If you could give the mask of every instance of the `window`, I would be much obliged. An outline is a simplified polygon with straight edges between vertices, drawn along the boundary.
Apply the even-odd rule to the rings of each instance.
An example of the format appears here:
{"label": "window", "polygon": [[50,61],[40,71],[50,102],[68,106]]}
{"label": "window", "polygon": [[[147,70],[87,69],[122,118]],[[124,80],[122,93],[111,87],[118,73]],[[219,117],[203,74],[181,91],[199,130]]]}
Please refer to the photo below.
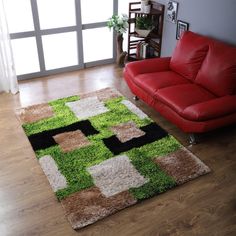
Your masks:
{"label": "window", "polygon": [[40,29],[45,29],[58,28],[70,26],[75,26],[76,24],[76,20],[75,1],[73,0],[37,0],[38,11],[39,15]]}
{"label": "window", "polygon": [[[30,73],[39,72],[40,70],[38,56],[36,41],[35,37],[26,37],[28,38],[24,38],[16,39],[12,40],[12,46],[14,53],[14,57],[16,68],[16,72],[18,75],[22,74],[26,74]],[[27,49],[27,50],[24,49],[28,48]]]}
{"label": "window", "polygon": [[[13,56],[15,61],[17,74],[19,79],[30,78],[79,69],[93,65],[104,63],[114,62],[115,54],[113,32],[108,30],[106,23],[109,17],[118,12],[118,0],[101,0],[97,1],[91,0],[5,0],[5,7],[13,49]],[[119,0],[123,3],[127,1]]]}

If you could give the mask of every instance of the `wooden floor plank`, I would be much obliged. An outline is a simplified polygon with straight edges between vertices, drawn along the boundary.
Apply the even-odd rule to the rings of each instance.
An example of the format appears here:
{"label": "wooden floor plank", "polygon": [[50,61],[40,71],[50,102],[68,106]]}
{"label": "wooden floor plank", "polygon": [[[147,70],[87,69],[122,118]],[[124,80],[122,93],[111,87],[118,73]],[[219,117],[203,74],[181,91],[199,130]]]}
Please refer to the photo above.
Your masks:
{"label": "wooden floor plank", "polygon": [[[129,99],[132,100],[132,95],[122,77],[122,70],[114,65],[107,65],[64,74],[20,82],[20,93],[16,95],[0,94],[0,235],[21,236],[31,236],[35,235],[56,236],[90,235],[105,236],[128,236],[132,235],[139,236],[195,235],[204,236],[232,236],[236,234],[236,132],[233,126],[217,130],[200,136],[201,143],[188,148],[211,168],[212,172],[195,180],[173,189],[167,192],[129,208],[76,232],[71,227],[64,215],[63,209],[56,199],[36,159],[32,149],[15,115],[15,110],[18,108],[80,93],[84,93],[107,87],[115,87]],[[182,132],[141,101],[135,103],[153,119],[185,145],[188,146],[188,136]]]}

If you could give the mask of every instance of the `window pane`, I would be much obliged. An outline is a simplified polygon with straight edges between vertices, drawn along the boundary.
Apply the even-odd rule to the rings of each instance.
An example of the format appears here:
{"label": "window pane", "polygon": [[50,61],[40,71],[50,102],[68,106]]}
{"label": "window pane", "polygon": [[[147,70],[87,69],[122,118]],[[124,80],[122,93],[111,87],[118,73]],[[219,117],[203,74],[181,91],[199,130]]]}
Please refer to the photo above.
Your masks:
{"label": "window pane", "polygon": [[81,10],[82,20],[82,24],[86,24],[91,23],[108,21],[107,20],[112,16],[113,12],[113,0],[81,0]]}
{"label": "window pane", "polygon": [[39,14],[40,24],[41,29],[46,29],[63,27],[70,26],[75,26],[76,22],[75,11],[75,0],[37,0]]}
{"label": "window pane", "polygon": [[16,71],[17,75],[20,75],[30,73],[37,72],[40,70],[38,58],[38,54],[36,45],[36,41],[35,37],[31,37],[27,38],[17,39],[11,40],[13,52],[14,62],[15,60]]}
{"label": "window pane", "polygon": [[69,33],[64,33],[49,35],[42,36],[44,55],[46,67],[47,70],[65,67],[69,66],[78,65],[77,41],[77,39],[76,32],[71,32]]}
{"label": "window pane", "polygon": [[6,0],[4,3],[6,12],[9,30],[10,33],[15,33],[19,32],[32,31],[34,30],[33,20],[31,6],[30,0]]}
{"label": "window pane", "polygon": [[93,61],[106,59],[114,57],[113,56],[113,33],[106,27],[102,27],[104,28],[100,28],[83,30],[83,39],[84,59],[85,63]]}

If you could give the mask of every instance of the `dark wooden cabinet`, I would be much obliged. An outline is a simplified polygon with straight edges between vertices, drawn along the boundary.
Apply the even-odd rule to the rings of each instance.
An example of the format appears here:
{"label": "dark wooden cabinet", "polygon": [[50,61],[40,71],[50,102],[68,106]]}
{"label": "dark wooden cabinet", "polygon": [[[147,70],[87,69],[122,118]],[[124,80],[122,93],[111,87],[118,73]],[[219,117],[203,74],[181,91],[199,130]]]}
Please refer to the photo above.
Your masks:
{"label": "dark wooden cabinet", "polygon": [[[145,13],[141,12],[141,2],[135,2],[129,3],[129,16],[128,39],[128,59],[129,61],[142,59],[156,57],[161,57],[162,34],[163,28],[164,13],[165,5],[152,1],[150,1],[151,7],[150,13]],[[136,21],[137,17],[147,17],[151,19],[153,23],[153,28],[150,34],[145,37],[140,35],[135,31],[136,27]]]}

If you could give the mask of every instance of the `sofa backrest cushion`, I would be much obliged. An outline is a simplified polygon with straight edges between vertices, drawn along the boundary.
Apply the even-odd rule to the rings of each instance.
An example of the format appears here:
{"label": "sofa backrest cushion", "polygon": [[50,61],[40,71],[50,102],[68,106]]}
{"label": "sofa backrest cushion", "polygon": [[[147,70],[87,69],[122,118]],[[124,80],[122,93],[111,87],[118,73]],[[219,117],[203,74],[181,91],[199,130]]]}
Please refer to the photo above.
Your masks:
{"label": "sofa backrest cushion", "polygon": [[205,58],[208,51],[209,45],[209,39],[203,36],[197,34],[190,31],[185,31],[187,32],[184,32],[181,38],[178,42],[175,49],[170,62],[170,69],[174,71],[188,79],[194,81],[199,70]]}
{"label": "sofa backrest cushion", "polygon": [[195,82],[200,85],[204,87],[210,91],[214,94],[218,96],[223,96],[228,95],[235,94],[236,90],[236,48],[220,42],[212,40],[209,46],[209,51],[196,78]]}

